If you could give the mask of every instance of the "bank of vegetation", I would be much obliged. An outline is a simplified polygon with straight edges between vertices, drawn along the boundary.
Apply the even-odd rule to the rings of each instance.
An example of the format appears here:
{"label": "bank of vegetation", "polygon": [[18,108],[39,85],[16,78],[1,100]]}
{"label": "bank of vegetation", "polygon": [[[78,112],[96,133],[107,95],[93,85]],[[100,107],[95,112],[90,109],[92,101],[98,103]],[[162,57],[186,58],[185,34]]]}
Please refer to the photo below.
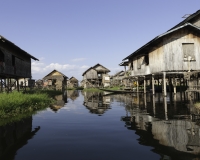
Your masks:
{"label": "bank of vegetation", "polygon": [[98,88],[84,88],[83,91],[92,92],[101,92],[103,91]]}
{"label": "bank of vegetation", "polygon": [[54,103],[54,99],[52,97],[58,94],[59,94],[63,93],[61,91],[47,90],[29,90],[31,91],[21,92],[15,92],[17,91],[10,93],[0,93],[0,118],[6,118],[18,116],[21,114],[25,114],[37,111],[38,110],[44,109],[48,107],[49,107],[50,104]]}

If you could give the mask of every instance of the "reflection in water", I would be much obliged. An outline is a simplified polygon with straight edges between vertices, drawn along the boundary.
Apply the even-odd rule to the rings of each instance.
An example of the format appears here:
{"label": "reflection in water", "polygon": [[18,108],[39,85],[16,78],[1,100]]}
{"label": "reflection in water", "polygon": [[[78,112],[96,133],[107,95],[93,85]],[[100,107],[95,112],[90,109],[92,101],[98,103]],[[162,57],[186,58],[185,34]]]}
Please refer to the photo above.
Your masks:
{"label": "reflection in water", "polygon": [[163,97],[157,94],[156,96],[152,95],[140,95],[140,97],[144,96],[143,100],[147,102],[143,103],[148,105],[145,109],[140,101],[138,106],[138,101],[135,101],[134,98],[127,103],[127,95],[118,95],[114,96],[115,99],[119,99],[124,102],[125,106],[125,110],[131,115],[129,117],[126,112],[126,116],[122,116],[121,120],[125,122],[127,129],[134,130],[140,137],[138,140],[140,144],[154,147],[153,151],[161,155],[163,159],[182,159],[187,160],[192,158],[199,159],[197,155],[200,155],[200,127],[198,124],[199,119],[194,119],[192,115],[196,115],[197,118],[198,111],[193,104],[198,100],[198,96],[194,96],[193,98],[188,98],[189,102],[185,100],[186,104],[181,101],[184,98],[180,96],[182,95],[177,93],[173,98],[167,97]]}
{"label": "reflection in water", "polygon": [[79,91],[77,90],[67,90],[67,97],[74,101],[74,99],[75,101],[78,96],[79,98]]}
{"label": "reflection in water", "polygon": [[5,126],[0,126],[0,159],[5,160],[14,159],[15,156],[18,149],[27,144],[27,141],[32,138],[35,134],[40,128],[40,127],[35,128],[32,132],[32,117],[28,117],[30,118],[26,118],[18,122],[13,123]]}
{"label": "reflection in water", "polygon": [[67,92],[64,92],[64,94],[58,95],[53,98],[57,101],[52,105],[49,107],[55,112],[57,112],[60,108],[64,107],[65,103],[67,103]]}
{"label": "reflection in water", "polygon": [[107,109],[110,109],[110,96],[105,94],[104,92],[83,92],[84,100],[84,101],[83,105],[87,107],[90,111],[90,113],[92,113],[100,115],[104,114]]}

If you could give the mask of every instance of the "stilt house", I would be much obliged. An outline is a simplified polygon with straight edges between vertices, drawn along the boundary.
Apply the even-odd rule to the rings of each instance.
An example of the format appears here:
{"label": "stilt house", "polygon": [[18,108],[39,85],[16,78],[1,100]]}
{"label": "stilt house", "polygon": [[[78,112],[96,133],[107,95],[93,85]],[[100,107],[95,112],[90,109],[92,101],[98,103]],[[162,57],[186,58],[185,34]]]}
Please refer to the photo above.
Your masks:
{"label": "stilt house", "polygon": [[46,87],[58,90],[62,90],[66,89],[67,85],[67,81],[68,77],[62,73],[56,70],[54,70],[51,72],[43,78],[44,84]]}
{"label": "stilt house", "polygon": [[[7,89],[7,91],[11,90],[12,87],[16,84],[18,85],[16,85],[19,91],[19,83],[18,79],[21,78],[26,78],[31,79],[32,75],[31,74],[31,59],[35,60],[39,60],[17,46],[13,43],[2,36],[0,34],[0,78],[1,90],[6,89]],[[15,81],[12,84],[11,79]]]}
{"label": "stilt house", "polygon": [[123,81],[122,81],[125,76],[125,71],[120,71],[118,72],[114,75],[112,77],[112,85],[115,86],[123,85]]}
{"label": "stilt house", "polygon": [[72,76],[68,81],[67,79],[67,87],[70,88],[75,88],[79,86],[79,82],[78,81],[75,77]]}
{"label": "stilt house", "polygon": [[[177,83],[184,83],[184,78],[189,80],[191,73],[197,73],[197,76],[200,71],[200,10],[191,15],[181,22],[166,32],[156,37],[128,56],[123,59],[123,61],[128,60],[128,64],[129,68],[127,71],[129,74],[129,78],[136,81],[138,87],[139,82],[143,81],[146,86],[146,80],[151,80],[153,93],[154,93],[154,84],[155,80],[162,80],[164,94],[166,97],[166,80],[168,78],[169,84],[173,84],[174,88],[174,92],[176,92],[176,87]],[[146,92],[145,87],[144,88],[144,92]]]}
{"label": "stilt house", "polygon": [[82,82],[80,83],[82,84],[84,88],[99,87],[105,87],[110,86],[110,76],[107,74],[111,71],[110,70],[100,64],[96,64],[95,66],[91,67],[88,69],[82,74],[83,78]]}

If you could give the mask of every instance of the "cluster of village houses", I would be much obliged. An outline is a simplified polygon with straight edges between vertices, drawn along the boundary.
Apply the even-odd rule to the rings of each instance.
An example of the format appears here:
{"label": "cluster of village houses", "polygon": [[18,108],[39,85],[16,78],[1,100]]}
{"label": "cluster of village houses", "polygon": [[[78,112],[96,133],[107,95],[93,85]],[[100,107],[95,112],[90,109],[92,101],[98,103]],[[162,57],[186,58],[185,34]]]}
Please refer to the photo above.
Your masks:
{"label": "cluster of village houses", "polygon": [[16,85],[18,90],[22,86],[29,86],[33,85],[40,86],[52,86],[59,90],[66,86],[69,87],[76,87],[81,86],[85,88],[96,87],[123,86],[126,88],[137,88],[142,85],[145,93],[146,91],[146,86],[150,85],[154,94],[154,85],[161,85],[163,89],[163,93],[166,94],[166,85],[171,85],[176,93],[176,85],[185,85],[189,86],[191,90],[198,90],[200,67],[200,9],[194,13],[185,16],[183,21],[182,21],[165,32],[157,36],[153,39],[139,48],[131,54],[125,57],[119,65],[122,66],[122,70],[114,75],[109,75],[110,70],[100,64],[97,64],[89,68],[82,74],[83,80],[79,83],[75,77],[68,78],[66,75],[56,70],[54,70],[40,80],[35,81],[31,79],[31,59],[39,60],[17,46],[13,43],[2,36],[0,36],[0,70],[1,90],[3,87],[9,89]]}

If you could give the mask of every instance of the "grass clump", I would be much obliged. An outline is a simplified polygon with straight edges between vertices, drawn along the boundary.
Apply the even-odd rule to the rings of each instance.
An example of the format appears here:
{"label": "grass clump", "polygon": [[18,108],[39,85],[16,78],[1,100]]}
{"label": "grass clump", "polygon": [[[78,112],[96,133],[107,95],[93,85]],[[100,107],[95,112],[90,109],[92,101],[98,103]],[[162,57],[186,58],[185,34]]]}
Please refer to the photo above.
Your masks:
{"label": "grass clump", "polygon": [[[4,118],[14,116],[18,116],[16,115],[21,114],[35,111],[42,108],[47,108],[54,100],[46,93],[37,93],[39,92],[34,93],[30,92],[31,93],[13,92],[11,93],[0,93],[0,118]],[[50,95],[52,94],[51,92]]]}

